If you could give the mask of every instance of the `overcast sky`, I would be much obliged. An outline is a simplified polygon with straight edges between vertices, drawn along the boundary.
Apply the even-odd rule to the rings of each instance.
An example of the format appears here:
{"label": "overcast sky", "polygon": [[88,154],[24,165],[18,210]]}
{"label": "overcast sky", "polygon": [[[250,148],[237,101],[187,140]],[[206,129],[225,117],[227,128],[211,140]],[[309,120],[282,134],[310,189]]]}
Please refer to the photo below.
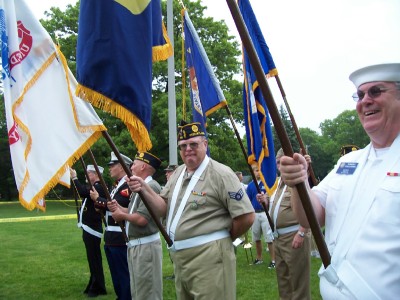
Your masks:
{"label": "overcast sky", "polygon": [[[292,112],[299,127],[308,127],[319,132],[319,124],[326,119],[332,119],[345,110],[356,108],[351,96],[355,90],[347,76],[357,68],[372,64],[392,62],[400,62],[400,0],[340,0],[332,1],[310,0],[273,0],[250,0],[280,76]],[[239,36],[225,0],[202,0],[203,4],[208,7],[206,14],[218,20],[225,20],[232,35]],[[63,11],[68,3],[77,3],[73,0],[39,0],[33,6],[31,1],[27,1],[38,18],[43,17],[43,12],[53,6],[60,7]],[[269,82],[278,106],[283,103],[273,78]]]}

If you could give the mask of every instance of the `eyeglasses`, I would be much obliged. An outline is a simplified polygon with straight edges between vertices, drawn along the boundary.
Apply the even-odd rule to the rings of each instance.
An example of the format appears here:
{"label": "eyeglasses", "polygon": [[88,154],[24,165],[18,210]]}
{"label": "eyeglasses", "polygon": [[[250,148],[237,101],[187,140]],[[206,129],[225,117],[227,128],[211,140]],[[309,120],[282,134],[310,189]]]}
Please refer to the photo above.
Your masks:
{"label": "eyeglasses", "polygon": [[378,86],[372,86],[365,92],[359,90],[355,93],[352,95],[354,101],[358,102],[362,100],[365,96],[365,94],[369,94],[367,95],[372,99],[378,98],[383,93],[391,89],[387,88],[383,88]]}
{"label": "eyeglasses", "polygon": [[193,143],[181,144],[177,146],[180,151],[186,151],[186,150],[189,145],[190,149],[195,150],[198,148],[199,144],[201,144],[201,142],[191,142]]}

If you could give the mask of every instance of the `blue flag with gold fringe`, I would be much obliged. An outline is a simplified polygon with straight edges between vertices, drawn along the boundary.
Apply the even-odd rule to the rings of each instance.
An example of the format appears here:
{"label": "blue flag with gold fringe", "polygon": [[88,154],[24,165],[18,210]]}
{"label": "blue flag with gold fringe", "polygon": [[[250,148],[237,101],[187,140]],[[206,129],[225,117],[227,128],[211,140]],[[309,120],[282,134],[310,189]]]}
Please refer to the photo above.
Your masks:
{"label": "blue flag with gold fringe", "polygon": [[[277,172],[272,131],[268,110],[260,90],[259,85],[254,72],[252,68],[246,51],[243,48],[243,61],[244,83],[243,103],[248,152],[248,164],[257,163],[261,179],[269,196],[273,193],[277,185]],[[240,10],[266,76],[273,76],[278,74],[276,68],[253,11],[248,0],[238,0]]]}
{"label": "blue flag with gold fringe", "polygon": [[151,123],[152,89],[152,62],[166,59],[171,55],[173,50],[168,38],[162,20],[160,0],[139,0],[135,1],[117,0],[80,0],[79,27],[77,49],[77,78],[79,85],[76,92],[80,97],[88,101],[97,107],[121,119],[127,127],[139,151],[146,151],[152,148],[149,133]]}
{"label": "blue flag with gold fringe", "polygon": [[190,83],[191,87],[190,92],[192,103],[193,120],[196,122],[201,122],[204,126],[206,123],[206,117],[208,116],[220,108],[227,105],[226,101],[217,79],[212,69],[210,62],[202,44],[186,10],[185,9],[183,18],[184,22],[184,32],[185,54],[187,67],[189,71]]}

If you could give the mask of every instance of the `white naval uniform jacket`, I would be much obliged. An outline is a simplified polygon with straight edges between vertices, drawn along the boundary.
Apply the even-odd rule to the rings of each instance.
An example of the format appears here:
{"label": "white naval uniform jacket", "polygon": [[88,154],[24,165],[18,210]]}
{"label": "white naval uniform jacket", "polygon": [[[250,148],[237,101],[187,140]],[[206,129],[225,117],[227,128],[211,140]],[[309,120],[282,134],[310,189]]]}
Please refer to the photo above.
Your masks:
{"label": "white naval uniform jacket", "polygon": [[[332,256],[331,265],[325,270],[323,265],[319,273],[321,278],[320,285],[322,298],[327,299],[395,299],[400,296],[400,176],[395,174],[400,172],[400,135],[398,135],[391,147],[381,158],[377,158],[375,151],[370,143],[366,148],[348,154],[342,157],[334,168],[322,182],[313,189],[319,197],[321,203],[325,209],[325,237],[328,248]],[[349,162],[358,164],[353,175],[342,175],[337,173],[338,168]]]}

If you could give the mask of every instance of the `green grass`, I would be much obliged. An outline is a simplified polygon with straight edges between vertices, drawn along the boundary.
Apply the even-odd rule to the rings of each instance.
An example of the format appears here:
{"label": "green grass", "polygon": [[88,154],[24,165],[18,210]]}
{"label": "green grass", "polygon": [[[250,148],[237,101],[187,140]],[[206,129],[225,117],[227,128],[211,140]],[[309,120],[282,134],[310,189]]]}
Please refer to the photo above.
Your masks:
{"label": "green grass", "polygon": [[[0,266],[2,270],[0,274],[0,299],[38,299],[42,300],[51,299],[87,299],[83,292],[89,278],[89,273],[84,246],[81,236],[81,230],[76,227],[76,217],[72,219],[30,221],[26,222],[3,222],[8,218],[34,217],[70,214],[76,216],[76,210],[72,202],[60,203],[47,201],[47,212],[25,210],[19,203],[7,204],[0,202],[0,230],[1,244]],[[237,250],[237,299],[279,299],[275,271],[267,269],[267,263],[254,266],[247,262],[245,250],[240,245]],[[317,271],[321,263],[319,259],[312,258],[311,270],[311,281],[312,299],[320,299],[318,283]],[[103,265],[105,272],[106,284],[108,295],[99,297],[99,299],[116,299],[113,289],[107,262],[103,251]],[[164,279],[164,300],[175,299],[174,282],[170,280]],[[163,277],[171,275],[173,271],[167,250],[164,247]],[[269,261],[268,254],[264,254],[264,261]],[[254,246],[251,254],[256,255]],[[247,254],[251,263],[250,250]]]}

